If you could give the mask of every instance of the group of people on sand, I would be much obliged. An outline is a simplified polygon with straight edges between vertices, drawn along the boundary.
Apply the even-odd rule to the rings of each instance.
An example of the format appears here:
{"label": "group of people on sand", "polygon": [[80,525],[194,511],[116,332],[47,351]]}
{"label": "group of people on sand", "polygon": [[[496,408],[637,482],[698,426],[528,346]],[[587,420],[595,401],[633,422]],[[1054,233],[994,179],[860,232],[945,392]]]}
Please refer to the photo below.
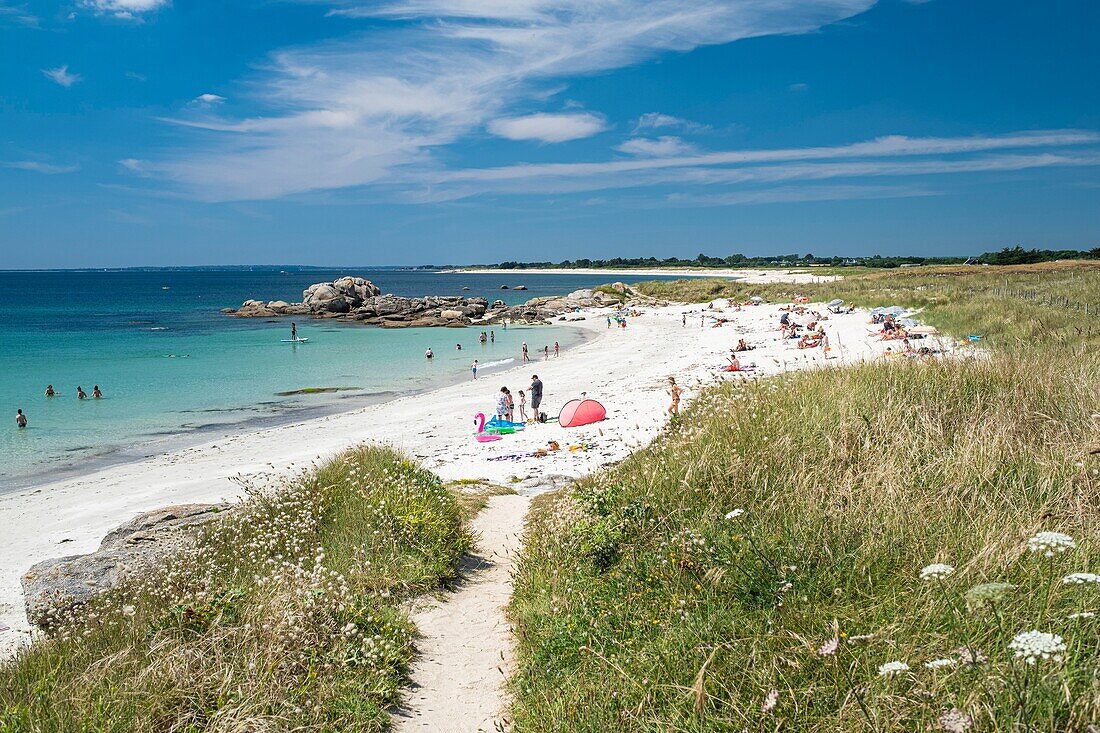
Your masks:
{"label": "group of people on sand", "polygon": [[507,386],[502,386],[498,395],[495,413],[500,421],[514,422],[538,422],[543,394],[543,384],[536,373],[531,378],[531,383],[529,389],[532,414],[528,418],[527,409],[527,394],[522,390],[518,390],[518,421],[516,419],[517,403],[510,390]]}
{"label": "group of people on sand", "polygon": [[[17,428],[26,428],[28,425],[28,419],[22,409],[17,409],[16,424]],[[50,398],[57,396],[57,392],[52,384],[48,384],[44,394],[45,397]],[[99,385],[94,385],[91,396],[94,400],[104,397]],[[88,399],[88,395],[79,384],[76,389],[76,395],[78,400]]]}
{"label": "group of people on sand", "polygon": [[[528,344],[524,341],[521,346],[522,358],[524,363],[531,361]],[[556,340],[553,345],[554,358],[560,357],[560,344]],[[543,350],[544,360],[550,359],[550,345],[544,345]]]}
{"label": "group of people on sand", "polygon": [[[822,324],[828,317],[799,305],[783,309],[780,315],[780,325],[781,339],[797,339],[797,349],[811,349],[820,347],[826,351],[830,349],[828,337]],[[804,323],[797,322],[792,316],[798,316]]]}

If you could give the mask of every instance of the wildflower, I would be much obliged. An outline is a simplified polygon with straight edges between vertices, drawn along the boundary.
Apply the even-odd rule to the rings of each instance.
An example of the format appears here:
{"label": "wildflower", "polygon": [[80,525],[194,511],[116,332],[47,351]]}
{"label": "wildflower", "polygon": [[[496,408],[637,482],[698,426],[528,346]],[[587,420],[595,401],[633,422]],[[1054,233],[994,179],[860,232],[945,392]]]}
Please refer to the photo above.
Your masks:
{"label": "wildflower", "polygon": [[762,703],[761,708],[762,712],[766,713],[773,709],[776,705],[779,697],[779,691],[776,689],[772,689],[767,695]]}
{"label": "wildflower", "polygon": [[891,661],[883,664],[878,667],[878,675],[884,677],[890,677],[896,674],[908,671],[910,668],[908,664],[902,661]]}
{"label": "wildflower", "polygon": [[953,574],[955,570],[953,566],[941,563],[935,563],[922,568],[919,575],[921,580],[929,581],[932,580],[941,580]]}
{"label": "wildflower", "polygon": [[1077,585],[1091,583],[1100,583],[1100,574],[1081,572],[1073,573],[1062,578],[1062,583],[1068,585]]}
{"label": "wildflower", "polygon": [[832,656],[836,654],[839,644],[839,637],[834,637],[821,645],[817,651],[818,655],[823,657]]}
{"label": "wildflower", "polygon": [[737,518],[744,514],[744,510],[739,508],[728,512],[724,515],[725,520],[732,520]]}
{"label": "wildflower", "polygon": [[1037,534],[1027,541],[1028,547],[1031,552],[1038,552],[1047,557],[1052,557],[1056,554],[1060,554],[1077,547],[1073,537],[1063,533],[1050,531],[1044,531]]}
{"label": "wildflower", "polygon": [[951,733],[965,733],[972,726],[972,719],[964,712],[956,708],[952,708],[939,716],[938,721],[942,729]]}
{"label": "wildflower", "polygon": [[953,667],[959,663],[957,659],[953,658],[940,658],[923,663],[925,668],[932,669],[941,669]]}
{"label": "wildflower", "polygon": [[957,648],[952,652],[963,666],[972,666],[982,664],[988,661],[988,657],[980,650],[976,648],[962,646]]}
{"label": "wildflower", "polygon": [[1016,587],[1015,585],[1002,582],[991,582],[977,585],[969,589],[964,595],[968,607],[972,607],[981,605],[992,604],[1000,601],[1007,597]]}
{"label": "wildflower", "polygon": [[1034,630],[1017,634],[1008,647],[1014,651],[1016,657],[1022,659],[1029,664],[1034,664],[1040,660],[1052,660],[1056,662],[1062,661],[1062,653],[1066,651],[1066,645],[1061,637],[1055,634]]}
{"label": "wildflower", "polygon": [[121,613],[125,616],[129,617],[133,617],[137,611],[133,605],[124,605],[121,609]]}

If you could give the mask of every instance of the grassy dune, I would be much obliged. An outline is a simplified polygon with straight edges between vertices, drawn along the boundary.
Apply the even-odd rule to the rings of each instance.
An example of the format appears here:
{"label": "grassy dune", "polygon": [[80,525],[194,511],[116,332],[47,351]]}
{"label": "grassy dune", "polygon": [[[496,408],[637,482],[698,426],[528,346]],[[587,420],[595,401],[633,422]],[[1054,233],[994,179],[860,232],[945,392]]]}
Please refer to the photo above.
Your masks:
{"label": "grassy dune", "polygon": [[[656,444],[566,492],[541,498],[530,521],[512,608],[520,640],[515,710],[517,731],[964,730],[1082,731],[1100,718],[1100,615],[1100,576],[1068,576],[1100,570],[1100,401],[1096,326],[1068,317],[1064,307],[996,296],[985,272],[900,272],[798,290],[865,303],[925,306],[929,319],[953,333],[984,333],[990,357],[966,361],[884,363],[787,375],[766,381],[722,384],[705,392]],[[1029,286],[1084,300],[1100,291],[1100,269],[1049,266],[1008,276],[1030,278]],[[1035,630],[1061,638],[1040,637],[1017,653],[1016,635]],[[1051,557],[1033,537],[1053,530],[1073,539],[1050,538]],[[646,288],[655,295],[662,289],[709,287],[699,281]],[[1028,665],[1028,648],[1040,656]]]}
{"label": "grassy dune", "polygon": [[194,550],[172,560],[163,570],[105,595],[63,622],[61,632],[0,666],[0,731],[377,731],[388,726],[384,707],[394,703],[411,655],[412,629],[397,603],[434,588],[455,575],[458,560],[471,543],[458,500],[435,477],[387,449],[358,449],[274,489],[258,492],[230,516],[207,527]]}

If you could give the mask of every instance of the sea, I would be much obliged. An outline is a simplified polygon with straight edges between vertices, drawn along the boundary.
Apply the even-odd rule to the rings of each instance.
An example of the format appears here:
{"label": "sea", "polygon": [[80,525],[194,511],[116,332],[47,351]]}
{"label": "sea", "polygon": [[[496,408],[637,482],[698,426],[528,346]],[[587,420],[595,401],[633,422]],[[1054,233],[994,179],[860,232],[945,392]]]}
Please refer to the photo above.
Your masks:
{"label": "sea", "polygon": [[[303,344],[283,343],[290,335],[290,319],[239,319],[220,313],[221,308],[238,306],[246,299],[300,301],[305,287],[347,275],[365,276],[385,292],[401,296],[460,295],[517,303],[537,296],[562,294],[614,280],[609,275],[516,273],[466,274],[419,270],[344,268],[338,270],[259,268],[199,270],[0,271],[0,454],[0,493],[90,471],[115,462],[135,460],[215,437],[342,411],[469,378],[470,362],[478,358],[483,375],[515,365],[524,340],[534,352],[557,341],[565,351],[585,338],[579,330],[565,326],[494,327],[496,343],[479,344],[480,328],[389,329],[295,317]],[[22,409],[30,423],[26,429],[16,429],[16,409]],[[90,396],[78,401],[78,385]],[[91,399],[97,384],[104,396]],[[51,383],[57,396],[44,396]],[[423,358],[429,346],[436,358]]]}

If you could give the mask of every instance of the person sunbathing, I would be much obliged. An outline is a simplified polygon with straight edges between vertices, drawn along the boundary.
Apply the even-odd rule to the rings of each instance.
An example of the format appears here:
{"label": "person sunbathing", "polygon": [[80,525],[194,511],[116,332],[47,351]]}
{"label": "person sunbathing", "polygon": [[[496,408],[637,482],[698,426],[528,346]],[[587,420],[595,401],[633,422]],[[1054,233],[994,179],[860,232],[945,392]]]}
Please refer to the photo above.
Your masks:
{"label": "person sunbathing", "polygon": [[735,354],[731,353],[728,359],[730,363],[723,368],[722,371],[727,372],[736,372],[747,371],[755,369],[755,365],[742,365]]}
{"label": "person sunbathing", "polygon": [[743,338],[739,340],[737,345],[734,350],[737,352],[742,352],[754,349],[754,347],[748,345]]}
{"label": "person sunbathing", "polygon": [[805,334],[799,341],[797,345],[799,349],[807,349],[819,347],[821,343],[820,338],[816,338],[816,334]]}

